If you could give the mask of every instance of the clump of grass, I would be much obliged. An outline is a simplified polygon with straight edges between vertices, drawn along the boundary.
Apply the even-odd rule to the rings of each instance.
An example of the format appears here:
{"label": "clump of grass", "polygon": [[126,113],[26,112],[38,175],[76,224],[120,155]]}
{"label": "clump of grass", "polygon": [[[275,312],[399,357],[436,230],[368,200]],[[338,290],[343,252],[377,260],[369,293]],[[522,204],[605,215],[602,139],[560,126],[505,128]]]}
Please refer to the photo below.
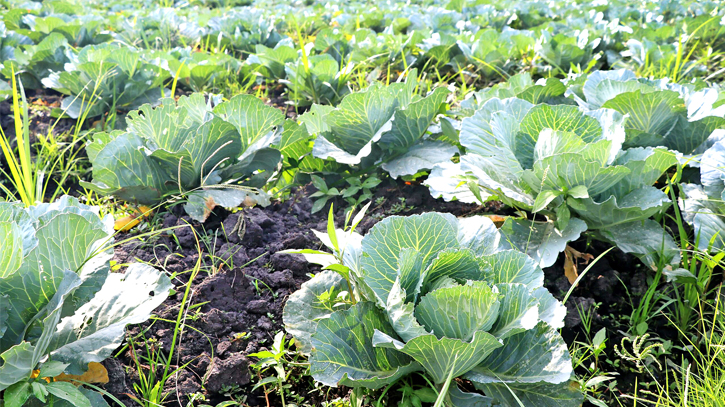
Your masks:
{"label": "clump of grass", "polygon": [[689,332],[680,332],[685,339],[684,353],[679,364],[668,360],[663,376],[653,377],[655,386],[652,390],[639,390],[627,398],[633,401],[635,406],[640,405],[662,407],[725,407],[725,307],[723,293],[719,289],[714,304],[703,300],[699,304],[700,317]]}

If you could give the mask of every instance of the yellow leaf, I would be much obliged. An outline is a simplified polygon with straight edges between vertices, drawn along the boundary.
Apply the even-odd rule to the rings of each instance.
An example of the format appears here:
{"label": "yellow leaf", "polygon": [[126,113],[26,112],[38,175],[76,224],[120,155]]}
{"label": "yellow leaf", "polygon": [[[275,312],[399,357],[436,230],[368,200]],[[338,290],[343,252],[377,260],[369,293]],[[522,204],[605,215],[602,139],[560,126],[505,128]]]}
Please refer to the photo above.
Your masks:
{"label": "yellow leaf", "polygon": [[114,229],[123,232],[127,232],[140,223],[140,221],[138,218],[131,216],[126,216],[116,220],[114,224]]}
{"label": "yellow leaf", "polygon": [[54,378],[54,381],[67,382],[73,382],[78,385],[83,384],[79,382],[97,384],[107,384],[109,381],[108,373],[106,369],[102,364],[95,362],[88,363],[88,371],[81,375],[72,375],[62,374]]}
{"label": "yellow leaf", "polygon": [[137,209],[137,213],[145,218],[148,218],[153,215],[153,209],[149,207],[144,205],[140,205]]}

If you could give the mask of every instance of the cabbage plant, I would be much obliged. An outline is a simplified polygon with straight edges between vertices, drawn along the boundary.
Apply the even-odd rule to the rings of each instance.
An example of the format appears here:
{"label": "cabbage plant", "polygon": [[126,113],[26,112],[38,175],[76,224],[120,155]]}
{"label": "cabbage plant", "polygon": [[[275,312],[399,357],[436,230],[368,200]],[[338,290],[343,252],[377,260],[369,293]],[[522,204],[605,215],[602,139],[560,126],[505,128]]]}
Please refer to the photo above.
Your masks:
{"label": "cabbage plant", "polygon": [[[470,406],[475,405],[519,406],[517,399],[525,406],[579,406],[582,400],[581,394],[569,386],[572,373],[572,362],[565,343],[556,330],[562,327],[566,309],[543,287],[544,273],[526,254],[511,249],[488,218],[476,217],[459,220],[448,214],[428,213],[407,217],[390,217],[380,222],[361,240],[356,234],[339,231],[321,237],[330,247],[335,247],[341,261],[336,264],[325,254],[305,252],[309,259],[326,264],[328,270],[317,275],[289,298],[284,313],[284,323],[304,352],[309,352],[311,373],[316,380],[331,386],[341,385],[378,389],[416,372],[425,375],[440,394],[436,405]],[[458,388],[455,377],[467,380],[486,395],[464,392]]]}
{"label": "cabbage plant", "polygon": [[235,207],[243,203],[267,205],[270,199],[261,189],[280,161],[280,152],[269,147],[280,137],[275,127],[284,122],[284,114],[251,95],[239,95],[214,107],[199,93],[178,100],[164,99],[162,105],[156,108],[146,105],[127,115],[127,130],[97,133],[85,147],[93,167],[93,182],[82,184],[101,194],[110,195],[137,204],[154,205],[177,194],[184,196],[186,212],[195,220],[204,221],[216,206]]}
{"label": "cabbage plant", "polygon": [[108,43],[99,45],[84,47],[77,52],[67,52],[70,62],[66,63],[63,70],[54,71],[41,81],[44,86],[66,95],[62,100],[60,109],[56,113],[62,112],[72,118],[80,118],[85,112],[90,118],[109,112],[114,113],[118,109],[130,110],[139,108],[142,104],[151,103],[157,104],[160,99],[168,95],[169,91],[163,88],[164,82],[172,76],[167,70],[154,63],[145,51],[121,45]]}
{"label": "cabbage plant", "polygon": [[691,154],[704,144],[716,129],[725,128],[725,108],[720,103],[718,89],[710,88],[696,90],[694,86],[671,83],[666,79],[652,80],[636,77],[633,71],[626,70],[598,71],[588,76],[582,86],[572,86],[567,92],[583,109],[592,110],[603,108],[615,110],[629,118],[624,123],[626,134],[624,148],[633,147],[661,146],[685,154]]}
{"label": "cabbage plant", "polygon": [[459,164],[447,163],[443,169],[467,178],[460,180],[443,178],[444,171],[435,171],[427,182],[435,195],[455,196],[461,185],[470,190],[477,200],[497,199],[514,208],[544,215],[554,223],[509,220],[501,230],[519,247],[527,248],[528,252],[544,266],[551,266],[567,244],[589,228],[600,238],[615,243],[623,250],[637,255],[654,269],[662,261],[676,263],[678,255],[673,239],[655,222],[648,219],[665,209],[671,202],[665,193],[652,186],[669,168],[677,164],[676,154],[664,148],[643,147],[622,150],[625,139],[625,116],[609,108],[583,112],[577,106],[534,104],[518,98],[501,99],[491,98],[474,115],[463,120],[459,140],[466,150]]}
{"label": "cabbage plant", "polygon": [[34,402],[59,401],[53,405],[84,406],[106,406],[101,395],[79,390],[69,383],[41,380],[63,374],[80,375],[88,369],[89,362],[102,362],[121,344],[125,334],[125,325],[146,322],[153,310],[166,299],[172,286],[168,277],[147,265],[133,264],[123,273],[112,273],[109,265],[114,252],[110,247],[113,231],[113,220],[111,216],[99,218],[98,209],[81,204],[74,198],[66,196],[51,204],[41,204],[26,209],[17,203],[0,203],[0,286],[0,386],[6,406],[23,406],[28,399],[39,398]]}
{"label": "cabbage plant", "polygon": [[311,153],[316,158],[333,160],[338,163],[357,167],[363,170],[380,166],[394,178],[409,175],[413,175],[424,169],[431,169],[436,163],[448,161],[459,149],[449,142],[432,136],[428,133],[444,103],[449,92],[444,88],[436,88],[429,95],[422,97],[414,93],[417,84],[416,71],[410,71],[407,81],[383,85],[375,82],[363,91],[347,95],[338,107],[316,105],[300,119],[305,125],[309,133],[316,136]]}
{"label": "cabbage plant", "polygon": [[706,251],[720,251],[725,250],[725,140],[721,140],[705,151],[700,160],[701,185],[697,184],[681,184],[680,187],[684,196],[679,203],[686,221],[694,227],[695,238],[699,250]]}

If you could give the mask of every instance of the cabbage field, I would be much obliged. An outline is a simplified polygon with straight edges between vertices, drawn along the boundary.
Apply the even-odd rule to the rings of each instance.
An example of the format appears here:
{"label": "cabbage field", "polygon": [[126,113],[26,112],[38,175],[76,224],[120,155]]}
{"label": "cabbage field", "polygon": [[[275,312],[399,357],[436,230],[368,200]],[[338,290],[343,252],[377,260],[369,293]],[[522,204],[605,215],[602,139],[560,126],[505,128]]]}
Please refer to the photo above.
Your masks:
{"label": "cabbage field", "polygon": [[717,0],[347,0],[0,0],[0,407],[188,407],[271,406],[294,407],[640,407],[724,407],[725,400],[725,2]]}

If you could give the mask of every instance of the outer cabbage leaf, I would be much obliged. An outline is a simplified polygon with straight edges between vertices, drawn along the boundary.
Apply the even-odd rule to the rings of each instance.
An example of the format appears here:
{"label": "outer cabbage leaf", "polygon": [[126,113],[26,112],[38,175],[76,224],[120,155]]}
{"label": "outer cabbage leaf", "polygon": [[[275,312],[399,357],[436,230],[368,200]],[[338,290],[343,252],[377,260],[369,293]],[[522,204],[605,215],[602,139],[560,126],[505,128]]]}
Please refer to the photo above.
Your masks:
{"label": "outer cabbage leaf", "polygon": [[434,383],[443,384],[452,371],[452,377],[457,377],[473,368],[494,351],[502,346],[494,336],[482,331],[476,331],[470,341],[444,337],[439,339],[434,335],[424,335],[416,337],[404,344],[398,341],[393,340],[376,331],[375,346],[383,348],[394,348],[416,360],[433,379]]}
{"label": "outer cabbage leaf", "polygon": [[544,322],[540,322],[535,327],[510,337],[505,342],[504,346],[488,357],[477,367],[467,374],[466,378],[476,383],[499,383],[503,382],[534,383],[542,381],[556,384],[568,381],[573,371],[571,360],[566,344],[556,330]]}
{"label": "outer cabbage leaf", "polygon": [[47,349],[51,355],[52,359],[70,364],[65,372],[72,374],[83,374],[90,362],[101,362],[111,355],[124,339],[126,326],[145,322],[154,310],[164,301],[173,287],[167,276],[146,265],[133,264],[123,274],[111,273],[93,299],[79,307],[73,315],[62,319],[57,325],[52,327],[55,331],[49,341]]}
{"label": "outer cabbage leaf", "polygon": [[[285,305],[283,318],[287,332],[295,337],[297,346],[303,352],[308,354],[312,351],[311,337],[316,330],[318,322],[323,319],[329,318],[332,313],[330,305],[336,300],[336,295],[343,291],[350,290],[346,282],[338,273],[331,271],[323,271],[308,281],[302,284],[301,288],[290,296]],[[326,292],[331,295],[321,298]]]}
{"label": "outer cabbage leaf", "polygon": [[566,228],[562,231],[557,228],[553,222],[538,222],[521,219],[507,218],[501,228],[501,233],[512,246],[526,253],[542,267],[548,267],[554,264],[558,256],[566,247],[567,243],[578,239],[587,229],[587,225],[584,221],[574,218],[570,219]]}
{"label": "outer cabbage leaf", "polygon": [[700,166],[701,180],[702,185],[682,184],[681,188],[684,195],[679,201],[685,220],[693,226],[696,241],[699,249],[717,251],[725,249],[725,141],[719,141],[703,153]]}
{"label": "outer cabbage leaf", "polygon": [[311,372],[315,379],[329,386],[335,386],[339,384],[355,387],[379,388],[415,371],[420,370],[420,366],[409,357],[393,349],[377,348],[373,346],[373,336],[376,330],[389,335],[395,335],[385,315],[371,302],[360,302],[349,309],[334,312],[330,317],[318,322],[316,331],[312,336]]}
{"label": "outer cabbage leaf", "polygon": [[680,184],[684,197],[679,200],[679,204],[683,213],[685,220],[694,227],[694,235],[699,250],[707,251],[710,250],[717,251],[725,249],[725,202],[717,198],[710,198],[705,192],[702,186],[694,184]]}
{"label": "outer cabbage leaf", "polygon": [[[451,198],[459,194],[448,192],[461,184],[481,200],[497,199],[510,206],[542,214],[553,220],[546,223],[509,220],[502,230],[511,244],[528,253],[544,266],[551,266],[569,241],[576,239],[587,229],[594,231],[648,218],[666,208],[670,202],[666,195],[652,186],[666,170],[677,164],[677,154],[661,148],[638,148],[621,151],[625,136],[625,116],[613,110],[601,109],[585,112],[572,105],[534,105],[517,98],[502,100],[491,98],[471,116],[463,119],[460,140],[467,152],[460,158],[460,179],[455,186],[451,180],[444,184],[434,177],[430,186],[445,185],[444,191]],[[620,72],[608,76],[592,75],[594,82],[584,89],[605,85],[619,77],[629,77]],[[614,96],[627,94],[608,88]]]}
{"label": "outer cabbage leaf", "polygon": [[584,400],[584,396],[578,388],[576,382],[566,382],[558,384],[553,384],[545,382],[533,383],[515,383],[503,384],[495,383],[479,384],[474,382],[475,387],[483,391],[493,399],[507,406],[542,407],[580,407]]}
{"label": "outer cabbage leaf", "polygon": [[658,269],[659,265],[678,265],[680,261],[680,249],[670,234],[665,231],[661,225],[650,219],[619,224],[599,231],[601,238],[614,244],[626,253],[631,253],[639,258],[648,266],[654,270]]}

